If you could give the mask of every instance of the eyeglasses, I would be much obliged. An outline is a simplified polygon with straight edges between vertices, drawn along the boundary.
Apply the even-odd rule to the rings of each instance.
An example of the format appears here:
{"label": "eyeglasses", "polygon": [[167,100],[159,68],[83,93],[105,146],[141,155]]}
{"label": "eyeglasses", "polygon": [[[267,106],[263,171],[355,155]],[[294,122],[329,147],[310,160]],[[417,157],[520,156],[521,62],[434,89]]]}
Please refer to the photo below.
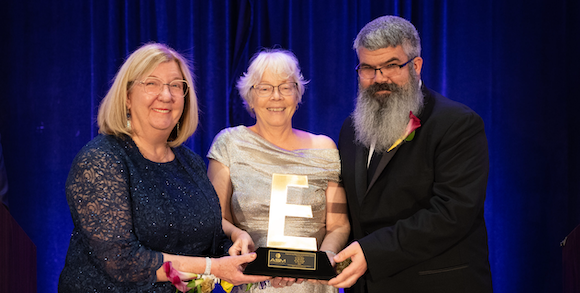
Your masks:
{"label": "eyeglasses", "polygon": [[186,95],[189,87],[187,81],[183,80],[174,80],[169,83],[163,83],[160,79],[153,77],[149,77],[144,80],[139,82],[143,87],[146,93],[153,95],[158,95],[163,90],[163,86],[167,85],[172,96],[180,98]]}
{"label": "eyeglasses", "polygon": [[264,97],[269,96],[273,94],[274,88],[278,88],[279,91],[281,95],[289,96],[294,94],[296,90],[296,88],[298,84],[295,82],[286,82],[288,83],[283,83],[277,86],[275,86],[267,84],[261,84],[255,85],[252,87],[256,92],[258,96]]}
{"label": "eyeglasses", "polygon": [[361,66],[360,64],[355,68],[360,78],[367,79],[373,79],[376,75],[376,71],[379,71],[383,77],[392,77],[397,76],[401,74],[401,69],[417,57],[413,57],[406,62],[400,65],[392,63],[384,66],[376,68],[368,66]]}

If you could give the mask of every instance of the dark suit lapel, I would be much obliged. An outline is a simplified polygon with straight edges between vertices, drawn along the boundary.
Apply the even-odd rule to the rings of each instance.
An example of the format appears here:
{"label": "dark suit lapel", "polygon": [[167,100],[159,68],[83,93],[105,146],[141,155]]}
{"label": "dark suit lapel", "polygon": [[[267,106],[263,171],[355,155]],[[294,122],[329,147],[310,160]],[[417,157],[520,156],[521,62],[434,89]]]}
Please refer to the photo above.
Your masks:
{"label": "dark suit lapel", "polygon": [[355,155],[355,186],[359,204],[361,204],[363,199],[364,199],[367,181],[367,169],[366,162],[367,164],[369,150],[363,146],[356,144]]}
{"label": "dark suit lapel", "polygon": [[383,153],[383,154],[371,181],[365,193],[365,196],[377,180],[377,179],[382,172],[390,161],[399,148],[401,146],[399,146],[389,152],[387,152]]}

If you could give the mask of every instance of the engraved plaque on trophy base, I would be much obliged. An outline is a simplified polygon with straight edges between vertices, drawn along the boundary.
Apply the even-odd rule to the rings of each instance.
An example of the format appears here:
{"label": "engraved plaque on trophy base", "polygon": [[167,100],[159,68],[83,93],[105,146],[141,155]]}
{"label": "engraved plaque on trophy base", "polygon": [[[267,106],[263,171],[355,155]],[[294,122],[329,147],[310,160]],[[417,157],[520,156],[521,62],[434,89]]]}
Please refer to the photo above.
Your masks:
{"label": "engraved plaque on trophy base", "polygon": [[244,274],[253,275],[261,275],[279,277],[286,277],[312,279],[329,280],[337,275],[334,268],[331,265],[326,253],[319,251],[312,251],[285,249],[278,248],[262,247],[257,249],[257,258],[253,262],[249,263],[245,269]]}

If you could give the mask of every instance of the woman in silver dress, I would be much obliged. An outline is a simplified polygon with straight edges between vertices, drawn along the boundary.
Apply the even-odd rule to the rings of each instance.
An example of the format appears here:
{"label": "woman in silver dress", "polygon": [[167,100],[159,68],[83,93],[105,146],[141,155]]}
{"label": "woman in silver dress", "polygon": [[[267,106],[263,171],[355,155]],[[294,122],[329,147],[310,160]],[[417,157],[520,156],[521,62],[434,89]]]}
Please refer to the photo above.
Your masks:
{"label": "woman in silver dress", "polygon": [[[350,230],[347,214],[345,191],[339,183],[340,167],[339,155],[334,141],[327,136],[315,134],[292,128],[292,118],[302,98],[306,83],[300,71],[297,59],[290,51],[278,49],[260,51],[254,56],[247,71],[239,80],[237,86],[246,108],[256,120],[256,124],[250,127],[240,126],[224,129],[216,136],[208,154],[209,162],[208,175],[220,199],[224,231],[234,242],[229,255],[244,254],[266,246],[272,182],[272,174],[289,174],[307,177],[309,187],[288,189],[287,204],[310,205],[313,218],[285,217],[284,235],[316,238],[317,250],[326,252],[333,266],[333,256],[345,246]],[[271,287],[264,288],[258,292],[337,292],[335,288],[316,282],[305,282],[291,278],[276,278],[271,280]]]}

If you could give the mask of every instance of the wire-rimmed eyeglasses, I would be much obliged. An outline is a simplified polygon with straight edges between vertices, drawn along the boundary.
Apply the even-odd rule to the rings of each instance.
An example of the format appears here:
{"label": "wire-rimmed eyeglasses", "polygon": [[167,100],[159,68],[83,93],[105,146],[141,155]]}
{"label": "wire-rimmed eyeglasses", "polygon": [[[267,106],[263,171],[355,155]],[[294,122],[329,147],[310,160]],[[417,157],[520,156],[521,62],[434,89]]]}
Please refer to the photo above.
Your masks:
{"label": "wire-rimmed eyeglasses", "polygon": [[399,64],[391,63],[384,66],[375,68],[375,67],[357,65],[356,70],[360,78],[367,79],[373,79],[376,75],[376,71],[379,71],[383,77],[392,77],[397,76],[401,74],[401,69],[417,57],[413,57],[406,62],[400,65]]}
{"label": "wire-rimmed eyeglasses", "polygon": [[160,79],[153,77],[149,77],[144,80],[139,82],[143,87],[146,93],[153,95],[158,95],[162,90],[164,85],[167,85],[172,96],[181,98],[187,94],[189,87],[187,81],[183,80],[174,80],[169,83],[163,83]]}
{"label": "wire-rimmed eyeglasses", "polygon": [[264,97],[272,95],[274,91],[274,88],[278,88],[279,93],[282,95],[289,96],[294,94],[296,90],[298,84],[295,82],[287,82],[281,84],[277,86],[275,86],[268,84],[260,84],[252,86],[252,87],[256,92],[258,96]]}

